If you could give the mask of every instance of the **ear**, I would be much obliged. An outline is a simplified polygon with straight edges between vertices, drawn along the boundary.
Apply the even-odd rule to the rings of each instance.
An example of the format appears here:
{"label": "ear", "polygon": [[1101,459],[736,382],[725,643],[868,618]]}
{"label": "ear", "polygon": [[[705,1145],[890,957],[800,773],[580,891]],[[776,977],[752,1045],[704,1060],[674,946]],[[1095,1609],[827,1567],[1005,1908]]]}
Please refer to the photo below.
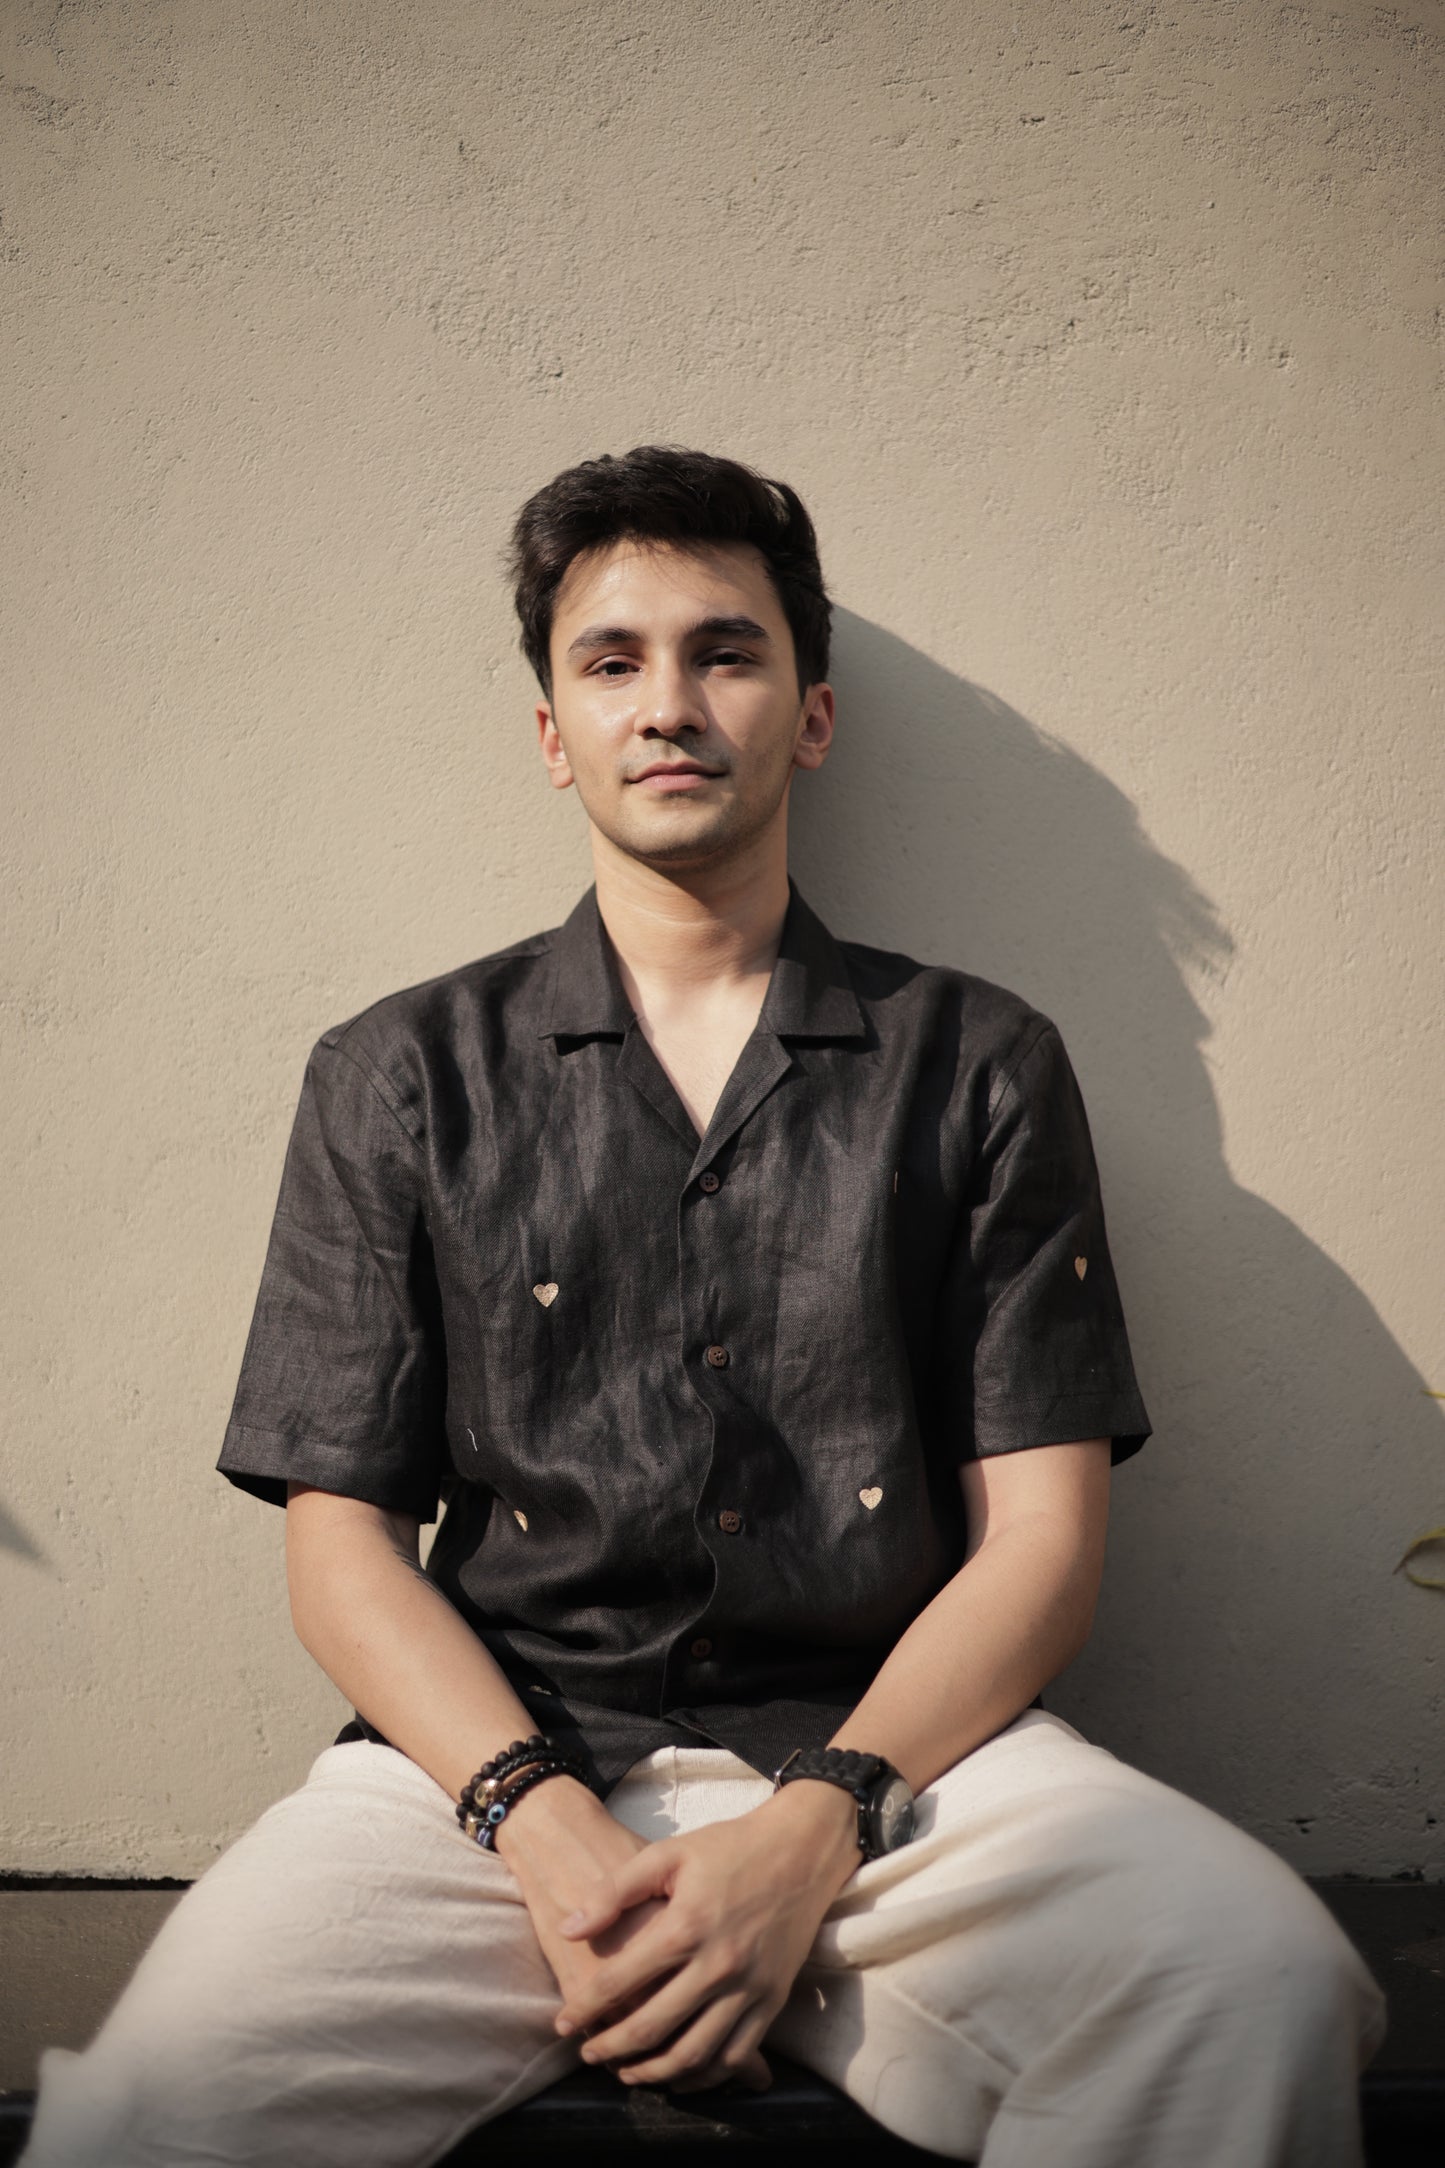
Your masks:
{"label": "ear", "polygon": [[552,786],[559,790],[569,787],[574,779],[549,703],[538,703],[535,710],[542,758],[548,769]]}
{"label": "ear", "polygon": [[835,702],[832,688],[826,682],[808,687],[804,700],[798,736],[792,763],[800,768],[815,769],[821,766],[830,747],[835,721]]}

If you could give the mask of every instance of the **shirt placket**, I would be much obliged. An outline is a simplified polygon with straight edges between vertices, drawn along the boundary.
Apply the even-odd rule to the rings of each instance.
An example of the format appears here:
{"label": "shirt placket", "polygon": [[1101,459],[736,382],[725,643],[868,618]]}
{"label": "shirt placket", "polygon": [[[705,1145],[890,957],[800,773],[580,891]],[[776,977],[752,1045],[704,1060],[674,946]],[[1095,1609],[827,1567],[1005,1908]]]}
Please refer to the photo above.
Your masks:
{"label": "shirt placket", "polygon": [[769,1200],[759,1195],[751,1171],[759,1156],[737,1147],[742,1132],[792,1066],[792,1057],[775,1033],[760,1028],[747,1043],[700,1143],[677,1205],[679,1353],[688,1384],[711,1422],[711,1449],[694,1508],[695,1527],[714,1564],[712,1594],[701,1612],[680,1623],[666,1665],[663,1708],[716,1698],[728,1675],[728,1623],[748,1615],[750,1590],[766,1564],[767,1532],[762,1502],[765,1487],[756,1482],[757,1423],[748,1416],[762,1385],[756,1371],[762,1352],[756,1322],[763,1293],[756,1285],[756,1260],[769,1252],[766,1223]]}

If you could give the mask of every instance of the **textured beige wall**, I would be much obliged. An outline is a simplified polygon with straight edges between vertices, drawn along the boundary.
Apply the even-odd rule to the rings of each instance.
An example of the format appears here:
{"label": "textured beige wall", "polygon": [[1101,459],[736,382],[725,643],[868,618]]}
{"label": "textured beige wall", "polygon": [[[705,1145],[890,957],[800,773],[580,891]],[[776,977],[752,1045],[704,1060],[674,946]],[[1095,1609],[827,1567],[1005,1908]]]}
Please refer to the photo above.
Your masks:
{"label": "textured beige wall", "polygon": [[1093,1646],[1051,1699],[1117,1751],[1234,1815],[1305,1869],[1445,1874],[1445,1603],[1391,1572],[1409,1536],[1445,1516],[1445,1280],[1440,654],[1442,6],[1119,1],[501,0],[503,4],[8,0],[3,264],[11,348],[0,455],[7,548],[5,1098],[4,1869],[163,1873],[198,1870],[328,1738],[337,1700],[289,1637],[279,1519],[213,1475],[305,1054],[320,1030],[387,992],[558,920],[589,877],[579,808],[545,788],[496,556],[512,509],[564,462],[659,437],[735,452],[795,481],[817,514],[841,614],[836,755],[797,795],[797,877],[836,929],[1011,982],[1060,1021],[1091,1103],[1123,1288],[1157,1437],[1118,1477],[1108,1588]]}

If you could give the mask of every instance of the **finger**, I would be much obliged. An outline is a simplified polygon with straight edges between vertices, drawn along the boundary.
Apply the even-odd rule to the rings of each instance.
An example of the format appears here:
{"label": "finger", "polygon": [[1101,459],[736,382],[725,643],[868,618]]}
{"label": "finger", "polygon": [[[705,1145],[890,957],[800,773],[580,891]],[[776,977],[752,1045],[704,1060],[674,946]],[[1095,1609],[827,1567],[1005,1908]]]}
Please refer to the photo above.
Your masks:
{"label": "finger", "polygon": [[671,2090],[678,2093],[698,2091],[733,2084],[748,2092],[764,2092],[772,2086],[773,2074],[761,2052],[754,2049],[736,2069],[719,2059],[700,2072],[686,2072],[673,2081]]}
{"label": "finger", "polygon": [[664,1896],[674,1863],[666,1854],[666,1845],[661,1842],[650,1846],[610,1876],[597,1894],[558,1922],[558,1932],[568,1940],[591,1939],[615,1923],[624,1912],[651,1897]]}
{"label": "finger", "polygon": [[[657,2057],[621,2068],[617,2075],[633,2083],[665,2085],[674,2092],[690,2092],[736,2084],[749,2091],[764,2091],[772,2084],[772,2072],[758,2049],[741,2056],[736,2044],[743,2030],[757,2032],[745,2005],[741,2021],[707,2052],[692,2049],[700,2028],[691,2028]],[[690,2059],[680,2067],[673,2067],[684,2054]]]}
{"label": "finger", "polygon": [[648,2005],[661,1985],[678,1974],[690,1955],[671,1932],[639,1936],[610,1958],[573,1990],[554,2020],[554,2029],[564,2037],[578,2033],[594,2034],[635,2007]]}
{"label": "finger", "polygon": [[741,1989],[710,2002],[693,2020],[651,2056],[624,2059],[616,2074],[627,2084],[667,2084],[717,2063],[751,2004],[748,1991]]}
{"label": "finger", "polygon": [[[602,2030],[594,2029],[581,2052],[587,2062],[629,2062],[663,2048],[682,2028],[700,2017],[705,2009],[717,2008],[716,1981],[710,1980],[697,1963],[685,1966],[637,2007]],[[719,2035],[719,2043],[726,2038],[740,2011],[740,2003]]]}
{"label": "finger", "polygon": [[754,2001],[745,2011],[708,2066],[701,2071],[683,2072],[673,2083],[672,2089],[678,2091],[702,2089],[735,2080],[748,2091],[767,2091],[773,2081],[771,2068],[762,2052],[760,2044],[780,2004]]}

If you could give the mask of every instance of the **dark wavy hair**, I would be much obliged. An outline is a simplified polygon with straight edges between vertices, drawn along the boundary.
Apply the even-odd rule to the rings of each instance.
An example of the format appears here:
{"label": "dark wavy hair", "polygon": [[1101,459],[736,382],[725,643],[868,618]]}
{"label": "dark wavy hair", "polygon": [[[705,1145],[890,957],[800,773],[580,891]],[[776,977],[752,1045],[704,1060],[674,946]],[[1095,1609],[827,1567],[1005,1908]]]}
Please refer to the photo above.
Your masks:
{"label": "dark wavy hair", "polygon": [[800,692],[827,679],[832,609],[824,586],[813,523],[795,490],[734,460],[674,446],[651,446],[589,460],[562,472],[525,502],[515,521],[506,565],[521,626],[521,649],[551,700],[550,634],[557,593],[570,563],[577,555],[627,539],[687,546],[746,543],[759,549],[792,634]]}

